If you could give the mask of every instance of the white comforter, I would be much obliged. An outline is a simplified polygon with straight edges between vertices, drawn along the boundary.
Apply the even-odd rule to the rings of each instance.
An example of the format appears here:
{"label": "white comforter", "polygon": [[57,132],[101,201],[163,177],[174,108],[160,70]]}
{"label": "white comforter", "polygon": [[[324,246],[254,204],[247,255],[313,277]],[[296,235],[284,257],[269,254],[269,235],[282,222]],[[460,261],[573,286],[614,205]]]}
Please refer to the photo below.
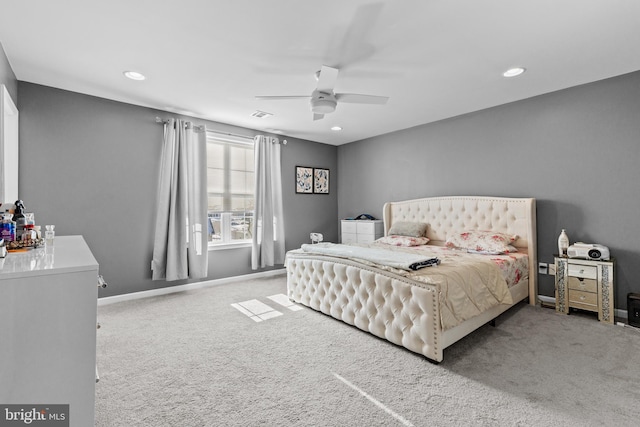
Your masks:
{"label": "white comforter", "polygon": [[415,271],[421,268],[436,258],[431,258],[418,254],[413,254],[395,251],[380,247],[370,247],[341,244],[327,243],[320,243],[318,244],[304,244],[300,247],[304,252],[335,256],[350,259],[367,261],[379,265],[386,266],[408,271]]}

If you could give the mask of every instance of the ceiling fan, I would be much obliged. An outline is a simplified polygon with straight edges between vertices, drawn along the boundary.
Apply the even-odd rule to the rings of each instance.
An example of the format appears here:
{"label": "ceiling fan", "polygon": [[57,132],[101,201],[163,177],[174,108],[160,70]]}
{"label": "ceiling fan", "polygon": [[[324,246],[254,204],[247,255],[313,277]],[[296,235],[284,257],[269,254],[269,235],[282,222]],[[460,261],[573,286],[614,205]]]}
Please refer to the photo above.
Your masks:
{"label": "ceiling fan", "polygon": [[311,110],[313,113],[313,120],[318,120],[323,118],[325,114],[332,113],[336,108],[338,102],[343,103],[351,103],[381,105],[385,104],[389,98],[384,96],[369,95],[345,93],[334,93],[333,89],[338,75],[338,69],[323,65],[321,69],[316,74],[318,82],[317,87],[310,96],[256,96],[257,99],[276,100],[301,99],[310,99]]}

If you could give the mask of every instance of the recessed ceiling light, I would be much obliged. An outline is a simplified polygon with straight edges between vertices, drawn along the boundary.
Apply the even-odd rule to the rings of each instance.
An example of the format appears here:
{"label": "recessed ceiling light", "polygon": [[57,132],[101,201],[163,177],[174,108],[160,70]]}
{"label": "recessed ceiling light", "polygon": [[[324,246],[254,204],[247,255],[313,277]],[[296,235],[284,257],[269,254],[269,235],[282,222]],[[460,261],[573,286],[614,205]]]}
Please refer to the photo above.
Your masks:
{"label": "recessed ceiling light", "polygon": [[137,81],[145,80],[146,78],[144,75],[138,72],[134,71],[126,71],[122,73],[128,78],[134,80],[139,80]]}
{"label": "recessed ceiling light", "polygon": [[503,75],[505,77],[513,77],[518,76],[522,74],[526,71],[526,69],[521,67],[514,67],[504,72]]}
{"label": "recessed ceiling light", "polygon": [[342,129],[342,127],[338,126],[335,126],[331,127],[331,130],[334,131],[341,131]]}

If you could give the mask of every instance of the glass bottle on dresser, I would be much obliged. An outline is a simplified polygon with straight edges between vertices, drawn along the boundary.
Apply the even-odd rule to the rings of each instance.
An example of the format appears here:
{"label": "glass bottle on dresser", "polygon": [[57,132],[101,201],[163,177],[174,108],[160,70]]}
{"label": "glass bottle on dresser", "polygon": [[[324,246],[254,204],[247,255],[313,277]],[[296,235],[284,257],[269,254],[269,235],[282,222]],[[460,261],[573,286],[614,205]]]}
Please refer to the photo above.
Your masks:
{"label": "glass bottle on dresser", "polygon": [[55,234],[55,225],[45,225],[45,247],[49,247],[53,246],[54,242]]}

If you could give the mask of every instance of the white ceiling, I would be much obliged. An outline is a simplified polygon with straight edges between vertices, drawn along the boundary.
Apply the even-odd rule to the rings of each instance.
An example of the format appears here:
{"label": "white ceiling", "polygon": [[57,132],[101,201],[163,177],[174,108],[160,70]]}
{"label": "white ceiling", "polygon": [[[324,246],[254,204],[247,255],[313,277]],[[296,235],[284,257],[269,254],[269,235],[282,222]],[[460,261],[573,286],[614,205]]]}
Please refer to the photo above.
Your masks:
{"label": "white ceiling", "polygon": [[[557,90],[640,70],[640,1],[628,0],[369,0],[225,0],[120,0],[100,1],[2,0],[0,7],[0,42],[18,79],[110,99],[170,111],[267,132],[280,129],[285,135],[336,145],[427,123]],[[390,96],[387,105],[339,104],[336,111],[315,122],[307,100],[268,101],[255,99],[255,95],[310,95],[316,84],[314,74],[323,64],[341,69],[334,91]],[[507,79],[501,73],[513,66],[524,66],[528,71],[519,77]],[[141,83],[123,77],[125,70],[137,70],[148,77]],[[250,117],[256,109],[275,114],[265,119]],[[344,127],[340,133],[328,129],[335,124]]]}

